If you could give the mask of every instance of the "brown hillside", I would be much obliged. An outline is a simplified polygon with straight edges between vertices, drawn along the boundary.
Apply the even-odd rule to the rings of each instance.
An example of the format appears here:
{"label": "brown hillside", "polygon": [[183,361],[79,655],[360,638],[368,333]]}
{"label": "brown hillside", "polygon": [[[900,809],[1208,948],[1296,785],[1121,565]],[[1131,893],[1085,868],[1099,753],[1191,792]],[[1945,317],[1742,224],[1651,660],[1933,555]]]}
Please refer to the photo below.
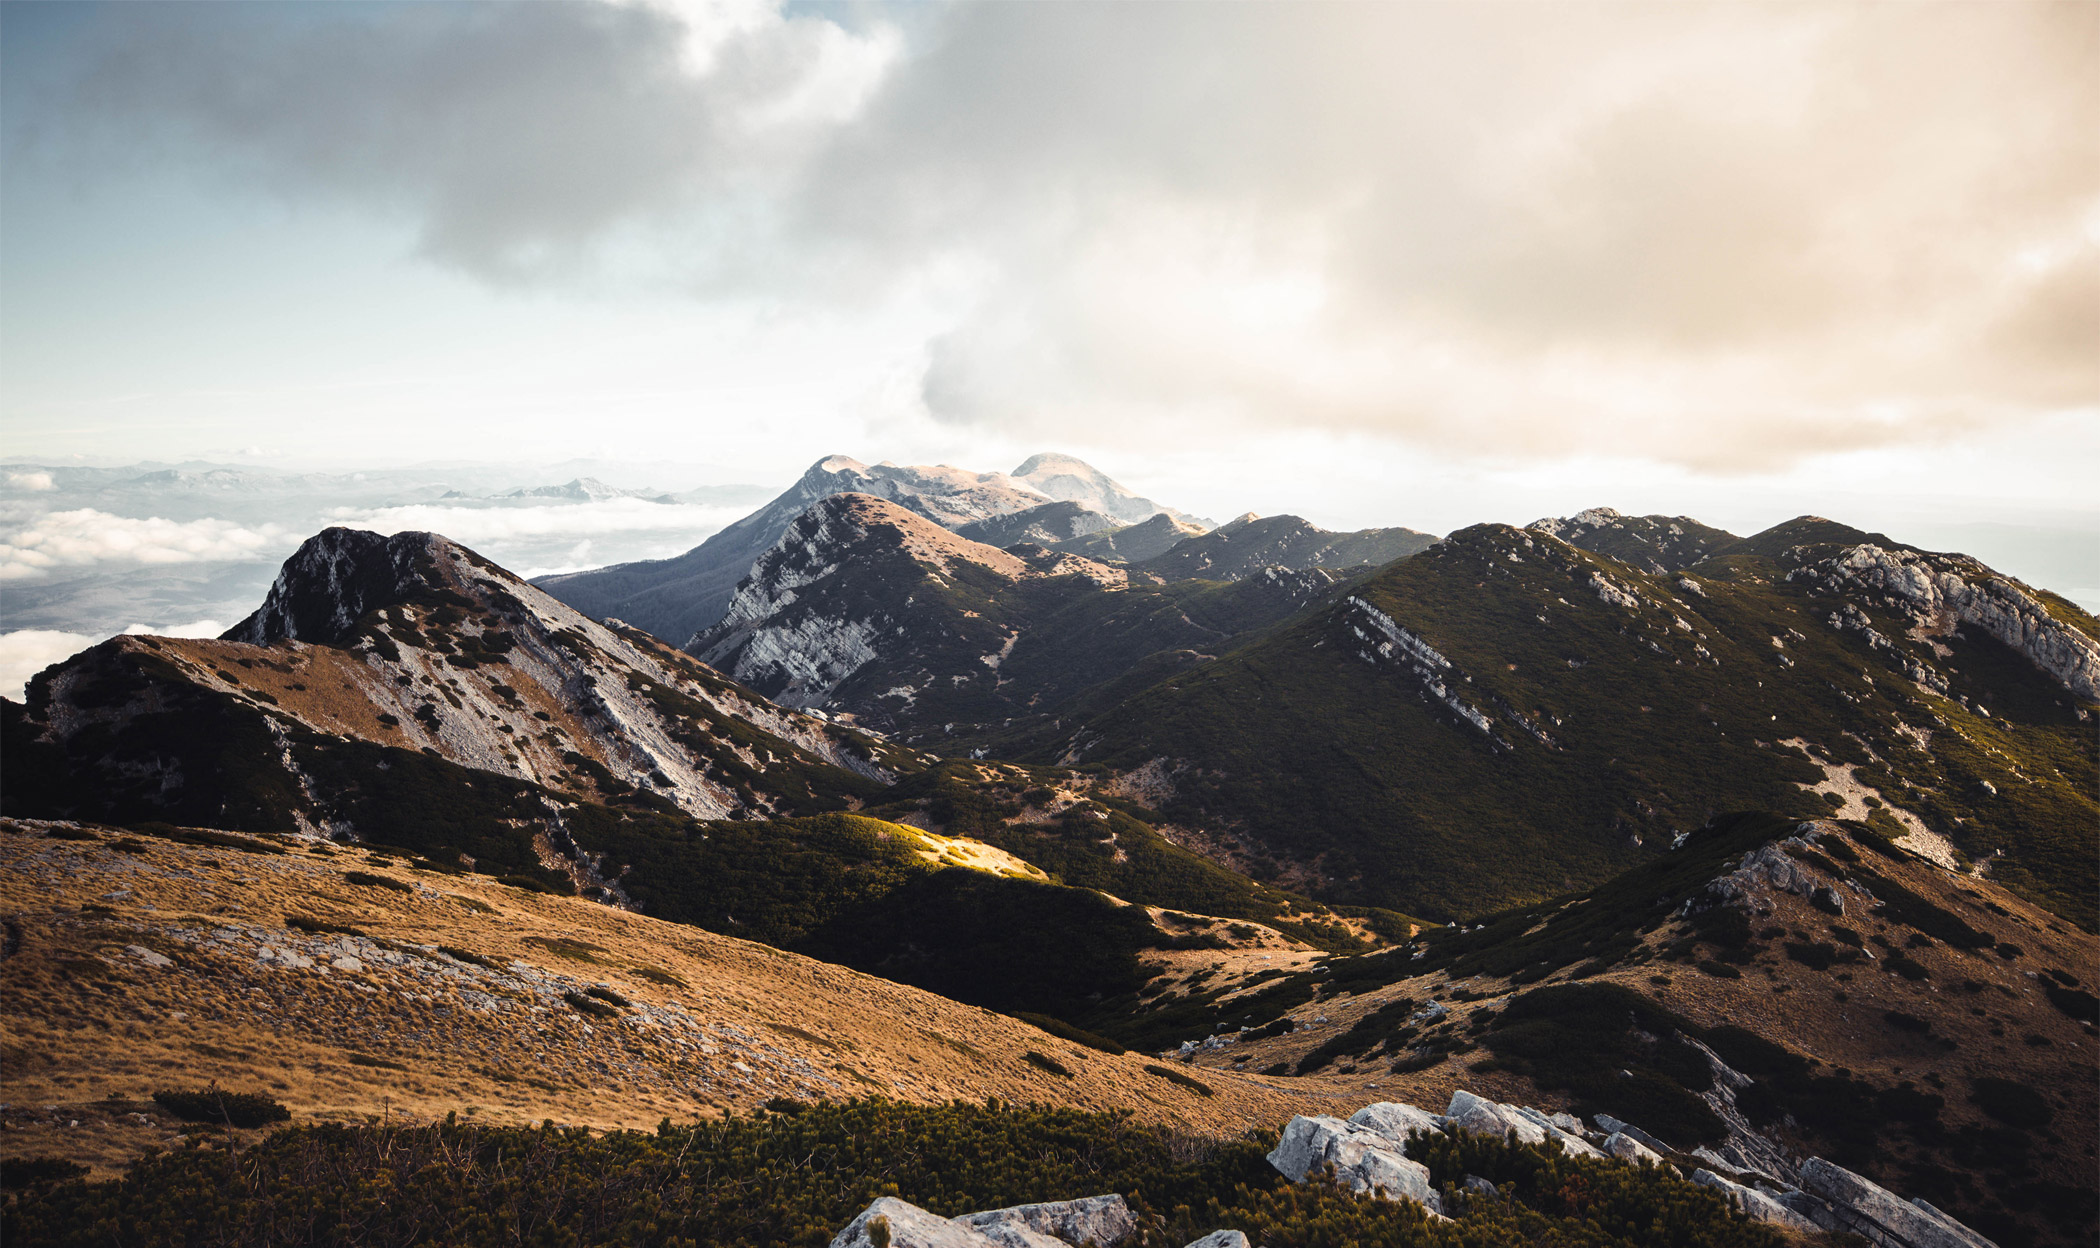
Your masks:
{"label": "brown hillside", "polygon": [[1211,1096],[1146,1071],[1157,1059],[1085,1049],[1003,1016],[808,958],[578,900],[519,890],[480,876],[431,872],[355,849],[279,840],[228,846],[184,843],[89,825],[0,820],[0,911],[6,922],[0,989],[10,1004],[0,1078],[0,1151],[9,1156],[60,1155],[113,1170],[146,1148],[169,1146],[191,1131],[146,1100],[154,1090],[207,1084],[270,1093],[294,1111],[294,1121],[468,1115],[485,1120],[650,1128],[660,1121],[757,1108],[769,1099],[881,1096],[916,1102],[993,1098],[1118,1110],[1206,1135],[1228,1135],[1304,1112],[1349,1112],[1320,1080],[1296,1088],[1226,1072],[1202,1072]]}

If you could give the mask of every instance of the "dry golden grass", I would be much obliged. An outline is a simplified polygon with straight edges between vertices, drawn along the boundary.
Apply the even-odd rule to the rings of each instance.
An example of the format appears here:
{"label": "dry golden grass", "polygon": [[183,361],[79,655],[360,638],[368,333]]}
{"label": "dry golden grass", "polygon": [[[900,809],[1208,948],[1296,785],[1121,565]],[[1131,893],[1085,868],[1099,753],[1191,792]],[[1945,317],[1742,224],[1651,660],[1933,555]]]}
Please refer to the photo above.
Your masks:
{"label": "dry golden grass", "polygon": [[[0,911],[7,925],[0,989],[7,1003],[0,1063],[0,1155],[64,1155],[106,1170],[187,1130],[146,1101],[153,1090],[210,1083],[273,1094],[301,1121],[461,1115],[490,1120],[633,1128],[757,1106],[770,1098],[885,1096],[918,1103],[989,1097],[1135,1112],[1140,1119],[1223,1136],[1306,1112],[1349,1111],[1327,1080],[1279,1082],[1205,1071],[1209,1098],[1145,1072],[1147,1055],[1111,1056],[1067,1043],[1018,1021],[841,967],[591,903],[512,889],[484,877],[424,872],[353,847],[300,845],[280,856],[205,848],[90,827],[90,841],[49,835],[58,825],[0,819]],[[1061,1079],[1024,1059],[1033,1050],[1073,1072]],[[351,871],[393,879],[406,890],[349,882]],[[287,916],[361,933],[295,930]],[[595,987],[629,1003],[617,1008],[585,994]]]}

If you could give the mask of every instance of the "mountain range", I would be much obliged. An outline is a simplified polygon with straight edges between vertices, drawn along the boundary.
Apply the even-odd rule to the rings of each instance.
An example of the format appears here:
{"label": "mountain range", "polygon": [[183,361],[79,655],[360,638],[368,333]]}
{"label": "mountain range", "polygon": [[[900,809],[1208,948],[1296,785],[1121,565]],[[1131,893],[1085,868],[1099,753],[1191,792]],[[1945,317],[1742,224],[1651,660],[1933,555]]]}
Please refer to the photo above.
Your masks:
{"label": "mountain range", "polygon": [[[855,1082],[920,1100],[984,1091],[1164,1112],[1233,1131],[1280,1106],[1482,1093],[1640,1124],[1659,1157],[1751,1187],[1799,1182],[1811,1153],[1917,1194],[2006,1244],[2072,1242],[2089,1222],[2094,962],[2100,624],[2073,604],[1979,564],[1810,516],[1744,538],[1685,519],[1593,510],[1528,526],[1328,533],[1292,516],[1207,524],[1149,502],[1069,457],[1035,456],[1010,475],[822,460],[795,487],[679,559],[528,582],[441,535],[328,529],[299,546],[253,613],[215,640],[120,636],[43,672],[5,713],[0,823],[19,869],[68,881],[49,903],[13,893],[7,975],[34,977],[43,1028],[159,956],[187,968],[236,952],[260,979],[213,1009],[212,1068],[222,1080],[261,1077],[272,988],[325,954],[348,977],[396,963],[614,1027],[563,1040],[560,1086],[462,1081],[519,1109],[574,1101],[616,1055],[620,1122],[686,1096],[662,1054],[618,1047],[682,1009],[786,1036],[790,1050],[704,1066],[713,1107],[849,1095]],[[1006,1015],[972,1057],[933,1032],[895,1029],[852,1058],[851,995],[956,1025],[939,999]],[[379,1032],[354,1041],[379,1070],[471,1066],[493,1036],[447,1024],[428,1053]],[[229,854],[313,878],[313,905],[230,900]],[[39,1098],[78,1083],[111,1053],[84,1049],[37,1066]],[[712,957],[746,984],[733,1010],[695,986]],[[351,998],[306,994],[292,1006],[341,1031]],[[826,963],[937,995],[929,1001],[826,977]],[[315,1106],[365,1104],[338,1070],[310,1092]],[[1086,1066],[1126,1047],[1170,1057]]]}

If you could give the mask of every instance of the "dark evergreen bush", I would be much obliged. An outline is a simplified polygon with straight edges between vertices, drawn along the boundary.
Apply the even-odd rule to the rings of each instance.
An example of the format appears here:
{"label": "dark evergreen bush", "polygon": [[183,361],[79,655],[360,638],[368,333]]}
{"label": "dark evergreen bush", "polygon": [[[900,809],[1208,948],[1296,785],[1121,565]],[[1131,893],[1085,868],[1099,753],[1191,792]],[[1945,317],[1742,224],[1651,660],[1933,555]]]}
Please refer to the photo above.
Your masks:
{"label": "dark evergreen bush", "polygon": [[251,1128],[289,1120],[290,1112],[267,1094],[224,1091],[214,1084],[200,1090],[163,1090],[154,1092],[152,1099],[168,1112],[185,1121]]}

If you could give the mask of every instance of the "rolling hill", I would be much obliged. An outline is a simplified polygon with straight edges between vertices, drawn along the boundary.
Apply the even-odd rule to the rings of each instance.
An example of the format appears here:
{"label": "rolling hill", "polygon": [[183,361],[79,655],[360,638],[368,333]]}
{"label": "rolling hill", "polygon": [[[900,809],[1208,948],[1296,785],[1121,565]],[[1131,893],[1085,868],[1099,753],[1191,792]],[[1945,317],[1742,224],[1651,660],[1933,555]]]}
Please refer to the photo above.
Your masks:
{"label": "rolling hill", "polygon": [[1534,530],[1481,525],[1390,567],[1243,648],[1169,677],[1034,752],[1039,761],[1099,766],[1146,793],[1180,840],[1245,870],[1321,896],[1452,919],[1594,883],[1649,858],[1720,809],[1750,808],[1859,817],[1992,877],[2090,928],[2100,917],[2087,884],[2100,821],[2091,717],[2100,707],[2100,624],[2071,604],[1998,575],[1971,560],[1889,546],[1830,522],[1806,517],[1744,540],[1679,573],[1656,576]]}

